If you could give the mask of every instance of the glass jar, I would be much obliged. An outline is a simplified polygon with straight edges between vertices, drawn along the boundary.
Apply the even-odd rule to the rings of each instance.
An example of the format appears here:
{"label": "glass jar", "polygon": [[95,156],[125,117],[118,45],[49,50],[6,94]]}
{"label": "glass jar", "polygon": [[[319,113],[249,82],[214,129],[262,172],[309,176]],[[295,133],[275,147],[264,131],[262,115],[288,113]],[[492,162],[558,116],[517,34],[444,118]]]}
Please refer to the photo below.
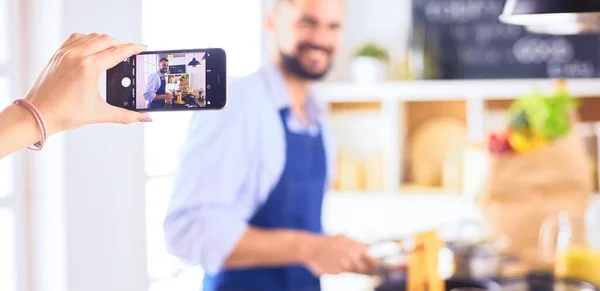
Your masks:
{"label": "glass jar", "polygon": [[573,213],[566,211],[562,211],[557,214],[547,218],[543,223],[540,232],[540,246],[543,257],[548,263],[552,263],[554,275],[558,278],[565,279],[586,281],[600,287],[600,250],[594,244],[592,235],[600,230],[595,230],[595,223],[586,219],[585,214]]}

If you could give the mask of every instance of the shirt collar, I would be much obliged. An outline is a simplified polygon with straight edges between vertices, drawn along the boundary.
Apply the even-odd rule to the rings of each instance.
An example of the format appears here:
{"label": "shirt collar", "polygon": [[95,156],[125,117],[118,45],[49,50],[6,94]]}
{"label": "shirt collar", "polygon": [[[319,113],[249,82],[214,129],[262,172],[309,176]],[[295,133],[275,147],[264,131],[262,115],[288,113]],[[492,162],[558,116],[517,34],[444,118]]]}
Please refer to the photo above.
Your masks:
{"label": "shirt collar", "polygon": [[[279,110],[290,106],[291,97],[285,82],[283,74],[278,66],[272,62],[268,62],[264,64],[264,69],[271,92],[271,97]],[[309,116],[309,119],[316,121],[323,117],[326,113],[327,109],[327,104],[320,99],[316,94],[314,89],[311,86],[307,100],[307,112]]]}

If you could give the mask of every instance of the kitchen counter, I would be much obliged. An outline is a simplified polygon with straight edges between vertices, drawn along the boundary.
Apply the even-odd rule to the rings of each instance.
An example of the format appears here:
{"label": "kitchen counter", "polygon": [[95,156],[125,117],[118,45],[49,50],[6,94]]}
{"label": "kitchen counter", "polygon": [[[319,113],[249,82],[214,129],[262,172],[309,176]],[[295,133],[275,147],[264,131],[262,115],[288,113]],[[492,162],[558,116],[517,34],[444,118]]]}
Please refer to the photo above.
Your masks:
{"label": "kitchen counter", "polygon": [[363,275],[355,274],[341,274],[339,275],[328,275],[322,276],[321,281],[322,291],[338,291],[342,290],[347,291],[371,291],[375,289],[380,283],[379,278],[372,276]]}

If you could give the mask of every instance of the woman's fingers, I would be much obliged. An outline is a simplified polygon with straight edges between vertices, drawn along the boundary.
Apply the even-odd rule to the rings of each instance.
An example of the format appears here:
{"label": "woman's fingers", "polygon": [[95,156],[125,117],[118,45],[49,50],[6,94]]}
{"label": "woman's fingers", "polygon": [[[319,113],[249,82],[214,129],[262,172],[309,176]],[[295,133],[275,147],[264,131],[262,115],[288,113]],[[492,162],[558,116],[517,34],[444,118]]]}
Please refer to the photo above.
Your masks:
{"label": "woman's fingers", "polygon": [[76,33],[72,33],[69,38],[63,43],[59,49],[62,49],[72,44],[72,43],[80,38],[85,36],[84,34]]}
{"label": "woman's fingers", "polygon": [[103,51],[91,56],[93,63],[95,63],[100,71],[104,71],[109,69],[131,56],[142,52],[148,49],[147,47],[137,44],[127,43],[129,44],[121,44],[111,48]]}
{"label": "woman's fingers", "polygon": [[105,34],[102,34],[88,40],[88,41],[73,49],[73,51],[71,52],[84,57],[94,55],[98,53],[112,48],[116,46],[121,44],[121,42]]}
{"label": "woman's fingers", "polygon": [[100,35],[97,33],[90,33],[92,34],[85,35],[76,39],[70,43],[59,50],[62,54],[65,54],[82,45],[83,44],[96,37]]}
{"label": "woman's fingers", "polygon": [[86,63],[93,64],[95,72],[101,72],[113,67],[120,62],[133,55],[146,50],[145,46],[130,43],[124,44],[108,35],[104,34],[100,35],[96,33],[93,33],[88,35],[72,34],[70,38],[65,42],[59,51],[59,57],[68,55],[73,57],[82,61],[85,59]]}
{"label": "woman's fingers", "polygon": [[102,120],[113,123],[124,124],[129,124],[137,122],[151,122],[152,119],[149,113],[137,112],[105,104],[103,107],[101,115]]}

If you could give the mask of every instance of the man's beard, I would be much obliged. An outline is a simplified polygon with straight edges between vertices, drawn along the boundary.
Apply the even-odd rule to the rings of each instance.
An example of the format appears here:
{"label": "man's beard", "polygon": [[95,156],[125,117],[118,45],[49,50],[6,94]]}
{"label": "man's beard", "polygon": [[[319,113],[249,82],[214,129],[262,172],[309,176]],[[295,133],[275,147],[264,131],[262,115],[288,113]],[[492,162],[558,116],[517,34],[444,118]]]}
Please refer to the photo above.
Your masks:
{"label": "man's beard", "polygon": [[[279,51],[280,56],[282,60],[284,66],[287,71],[301,78],[311,80],[320,80],[328,73],[332,66],[331,62],[322,72],[318,73],[313,73],[305,69],[302,65],[297,55],[288,55],[281,51]],[[299,49],[299,54],[304,50],[309,48],[322,50],[330,56],[332,54],[331,50],[324,48],[312,45],[302,45]]]}
{"label": "man's beard", "polygon": [[169,71],[166,69],[162,69],[159,71],[163,74],[167,73]]}

